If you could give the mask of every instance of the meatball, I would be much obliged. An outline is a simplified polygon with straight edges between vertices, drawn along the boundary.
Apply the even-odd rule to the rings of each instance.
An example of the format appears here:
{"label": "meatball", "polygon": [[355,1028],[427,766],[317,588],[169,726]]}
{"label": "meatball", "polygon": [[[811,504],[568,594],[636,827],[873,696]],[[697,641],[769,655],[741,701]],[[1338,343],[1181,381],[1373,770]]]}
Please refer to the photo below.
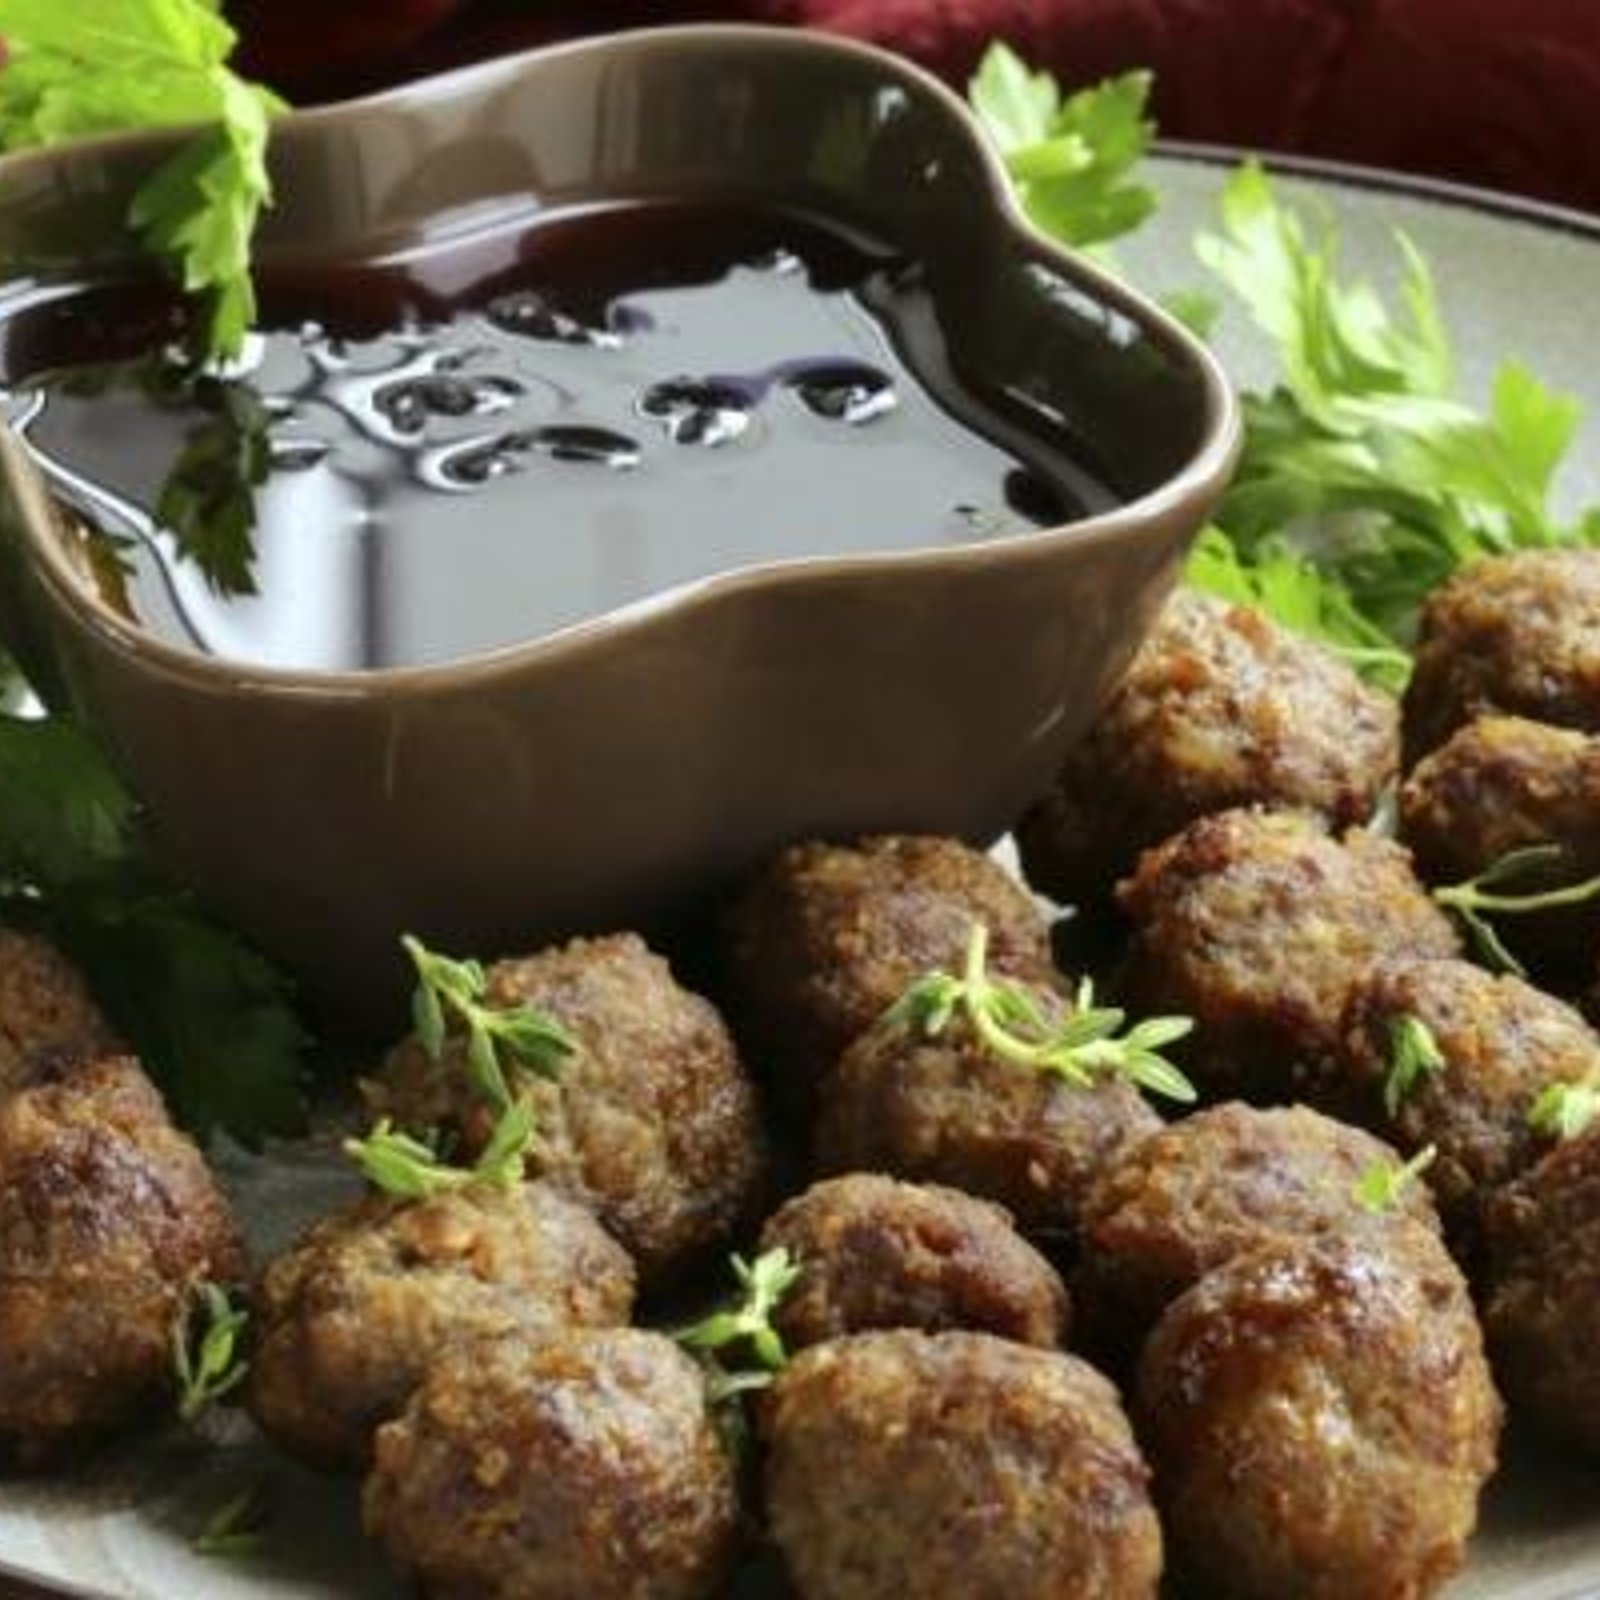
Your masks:
{"label": "meatball", "polygon": [[412,1201],[374,1195],[319,1223],[263,1273],[256,1298],[257,1347],[250,1368],[249,1407],[265,1432],[277,1443],[319,1467],[359,1466],[368,1460],[376,1427],[397,1415],[441,1352],[507,1337],[626,1323],[633,1307],[633,1264],[590,1213],[540,1182],[512,1189],[479,1186]]}
{"label": "meatball", "polygon": [[37,936],[0,929],[0,1094],[19,1088],[52,1071],[108,1055],[120,1048],[108,1024],[95,1004],[80,974],[52,944]]}
{"label": "meatball", "polygon": [[733,1468],[709,1411],[702,1373],[670,1339],[642,1330],[575,1331],[536,1343],[508,1339],[479,1350],[456,1350],[434,1366],[402,1417],[378,1431],[375,1465],[363,1495],[366,1525],[435,1600],[701,1600],[714,1591],[735,1554],[738,1511]]}
{"label": "meatball", "polygon": [[1399,711],[1391,697],[1366,686],[1336,653],[1278,626],[1262,612],[1180,589],[1092,730],[1070,753],[1051,791],[1024,817],[1016,832],[1029,881],[1060,900],[1102,901],[1144,850],[1200,816],[1249,803],[1304,808],[1342,827],[1366,821],[1399,765]]}
{"label": "meatball", "polygon": [[1148,1492],[1148,1474],[1111,1383],[1073,1356],[1026,1347],[980,1333],[896,1331],[861,1334],[811,1347],[793,1361],[764,1398],[760,1427],[768,1448],[765,1482],[769,1527],[801,1600],[1155,1600],[1161,1569],[1161,1536]]}
{"label": "meatball", "polygon": [[1300,1240],[1266,1246],[1215,1269],[1167,1309],[1145,1350],[1137,1384],[1136,1421],[1150,1458],[1174,1567],[1200,1592],[1248,1600],[1407,1600],[1432,1593],[1458,1568],[1475,1523],[1480,1490],[1494,1468],[1501,1413],[1464,1281],[1442,1251],[1421,1260],[1358,1240],[1318,1243]]}
{"label": "meatball", "polygon": [[[1107,1077],[1086,1088],[992,1054],[964,1014],[957,1014],[935,1038],[887,1018],[852,1045],[823,1084],[815,1144],[818,1164],[825,1172],[880,1171],[910,1180],[944,1184],[1004,1205],[1030,1235],[1072,1234],[1085,1187],[1122,1148],[1161,1126],[1161,1120],[1129,1082]],[[1065,1003],[1051,990],[1029,989],[1043,1011],[1059,1014]]]}
{"label": "meatball", "polygon": [[990,964],[999,974],[1048,982],[1054,975],[1047,921],[1027,890],[992,859],[952,839],[892,836],[865,839],[850,847],[808,842],[783,851],[750,885],[731,915],[729,975],[736,1016],[755,1062],[793,1090],[813,1086],[918,976],[934,968],[958,969],[975,921],[988,928]]}
{"label": "meatball", "polygon": [[[1515,887],[1532,891],[1600,874],[1600,738],[1519,718],[1494,716],[1468,723],[1416,767],[1401,791],[1401,829],[1423,875],[1431,882],[1452,883],[1475,877],[1510,852],[1532,846],[1557,845],[1565,852],[1564,859],[1525,875]],[[1600,936],[1600,902],[1502,918],[1496,926],[1509,947],[1533,969],[1563,988],[1582,983]]]}
{"label": "meatball", "polygon": [[1217,1266],[1267,1244],[1298,1239],[1381,1236],[1407,1247],[1439,1249],[1438,1220],[1424,1185],[1406,1186],[1395,1210],[1373,1213],[1356,1200],[1356,1185],[1372,1163],[1396,1160],[1395,1151],[1374,1137],[1304,1107],[1260,1109],[1231,1102],[1199,1112],[1133,1145],[1108,1166],[1087,1192],[1081,1219],[1074,1294],[1092,1351],[1120,1371],[1132,1367],[1147,1334],[1166,1306]]}
{"label": "meatball", "polygon": [[243,1274],[243,1252],[233,1218],[197,1148],[171,1125],[160,1096],[133,1059],[111,1057],[0,1100],[0,1448],[25,1464],[43,1463],[127,1420],[171,1382],[173,1335],[201,1281],[230,1282]]}
{"label": "meatball", "polygon": [[1303,814],[1237,810],[1201,819],[1142,859],[1136,874],[1120,887],[1121,903],[1135,925],[1121,980],[1130,1005],[1147,1012],[1173,1012],[1194,1017],[1196,1032],[1181,1047],[1183,1062],[1210,1095],[1282,1102],[1300,1097],[1308,1075],[1330,1046],[1351,984],[1379,957],[1393,953],[1446,956],[1458,953],[1458,940],[1448,919],[1415,881],[1404,849],[1359,829],[1335,841],[1317,820]]}
{"label": "meatball", "polygon": [[786,1247],[803,1272],[777,1311],[777,1328],[791,1350],[855,1332],[889,1328],[917,1328],[932,1332],[963,1327],[1046,1348],[1061,1344],[1067,1317],[1066,1293],[1054,1268],[1015,1232],[1009,1215],[999,1207],[946,1187],[902,1183],[887,1177],[862,1173],[820,1182],[789,1203],[765,1225],[762,1250]]}
{"label": "meatball", "polygon": [[1444,742],[1457,727],[1487,713],[1508,713],[1566,727],[1600,732],[1600,549],[1566,548],[1492,556],[1472,563],[1430,594],[1422,612],[1414,670],[1403,703],[1404,742],[1408,766]]}
{"label": "meatball", "polygon": [[[1477,1236],[1480,1206],[1489,1191],[1509,1181],[1542,1155],[1547,1141],[1531,1127],[1528,1114],[1542,1091],[1551,1084],[1600,1077],[1600,1039],[1574,1009],[1512,976],[1496,976],[1466,962],[1392,958],[1372,968],[1351,993],[1337,1052],[1330,1063],[1329,1104],[1384,1135],[1408,1156],[1432,1144],[1437,1152],[1426,1177],[1463,1252],[1470,1254]],[[1425,1027],[1445,1064],[1436,1070],[1416,1072],[1408,1083],[1394,1075],[1398,1030],[1409,1017]]]}
{"label": "meatball", "polygon": [[1600,1323],[1600,1124],[1562,1145],[1489,1201],[1487,1208],[1488,1264],[1482,1291],[1484,1326],[1498,1375],[1514,1408],[1534,1419],[1549,1434],[1590,1455],[1600,1457],[1600,1348],[1595,1335]]}
{"label": "meatball", "polygon": [[[722,1020],[709,1002],[678,987],[667,965],[632,934],[569,943],[525,959],[497,963],[488,973],[488,999],[500,1007],[531,1003],[564,1024],[578,1043],[557,1081],[527,1079],[537,1118],[536,1172],[556,1188],[589,1207],[633,1256],[646,1286],[658,1285],[722,1246],[757,1202],[764,1175],[764,1146],[754,1091]],[[406,1127],[455,1129],[468,1155],[483,1148],[494,1116],[469,1082],[458,1040],[436,1062],[413,1037],[392,1053],[381,1079],[366,1086],[372,1109]]]}

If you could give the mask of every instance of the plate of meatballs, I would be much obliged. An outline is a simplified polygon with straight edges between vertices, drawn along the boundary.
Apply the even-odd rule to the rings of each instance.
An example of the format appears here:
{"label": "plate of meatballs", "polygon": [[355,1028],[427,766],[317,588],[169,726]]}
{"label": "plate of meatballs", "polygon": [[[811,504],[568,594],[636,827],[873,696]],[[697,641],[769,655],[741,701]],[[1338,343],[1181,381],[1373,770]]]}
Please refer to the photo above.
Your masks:
{"label": "plate of meatballs", "polygon": [[27,932],[0,932],[0,1571],[94,1600],[399,1600],[1422,1600],[1570,1600],[1600,1585],[1600,551],[1497,555],[1460,569],[1429,597],[1404,698],[1365,685],[1342,658],[1252,609],[1179,588],[1093,727],[998,849],[902,833],[796,842],[750,873],[690,949],[611,929],[485,963],[417,946],[414,1014],[302,1142],[201,1154],[61,952]]}

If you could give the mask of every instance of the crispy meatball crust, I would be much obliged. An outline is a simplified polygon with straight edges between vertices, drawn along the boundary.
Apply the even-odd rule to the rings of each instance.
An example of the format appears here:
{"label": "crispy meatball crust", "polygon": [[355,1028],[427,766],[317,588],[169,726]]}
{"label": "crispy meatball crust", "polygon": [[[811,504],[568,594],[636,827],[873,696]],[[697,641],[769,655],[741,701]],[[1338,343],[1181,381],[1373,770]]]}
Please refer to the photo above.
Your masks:
{"label": "crispy meatball crust", "polygon": [[[1489,1193],[1534,1163],[1549,1145],[1529,1124],[1528,1114],[1540,1092],[1550,1084],[1600,1076],[1600,1039],[1574,1009],[1513,976],[1496,976],[1467,962],[1392,958],[1370,969],[1350,995],[1338,1049],[1330,1064],[1327,1102],[1386,1137],[1407,1156],[1433,1144],[1438,1152],[1426,1176],[1455,1239],[1469,1253],[1476,1239],[1482,1203]],[[1427,1026],[1447,1064],[1442,1070],[1420,1076],[1400,1098],[1392,1115],[1384,1102],[1393,1059],[1395,1026],[1408,1016]]]}
{"label": "crispy meatball crust", "polygon": [[947,1187],[903,1183],[877,1174],[858,1173],[820,1182],[784,1206],[764,1227],[761,1249],[787,1248],[803,1272],[778,1309],[777,1328],[791,1349],[873,1329],[914,1328],[932,1332],[966,1328],[1046,1348],[1062,1343],[1068,1314],[1066,1292],[1055,1269],[1015,1232],[1010,1216],[1000,1207]]}
{"label": "crispy meatball crust", "polygon": [[1595,1336],[1600,1324],[1600,1124],[1559,1147],[1488,1203],[1488,1268],[1482,1291],[1484,1327],[1498,1375],[1515,1410],[1531,1417],[1550,1435],[1592,1456],[1600,1457],[1600,1349]]}
{"label": "crispy meatball crust", "polygon": [[113,1058],[83,1066],[60,1080],[21,1090],[0,1103],[0,1450],[26,1465],[44,1463],[129,1419],[171,1381],[171,1337],[199,1281],[232,1282],[243,1273],[242,1247],[232,1216],[197,1148],[171,1125],[159,1094],[132,1058]]}
{"label": "crispy meatball crust", "polygon": [[[555,1187],[590,1208],[635,1258],[643,1284],[657,1286],[721,1247],[756,1206],[765,1176],[765,1147],[754,1090],[719,1014],[706,1000],[679,987],[666,964],[631,933],[578,941],[527,958],[497,963],[487,974],[490,1001],[503,1007],[529,1002],[561,1021],[579,1041],[558,1082],[528,1080],[538,1124],[537,1173]],[[457,1130],[468,1153],[482,1149],[494,1117],[468,1081],[458,1041],[436,1063],[413,1036],[394,1050],[380,1079],[365,1086],[372,1110],[410,1128],[448,1127]]]}
{"label": "crispy meatball crust", "polygon": [[339,1467],[365,1464],[378,1425],[396,1416],[441,1352],[506,1337],[623,1324],[631,1314],[634,1290],[633,1263],[590,1213],[541,1182],[512,1188],[476,1187],[412,1201],[374,1195],[319,1223],[262,1274],[256,1297],[257,1344],[251,1363],[248,1397],[252,1414],[273,1441],[316,1466]]}
{"label": "crispy meatball crust", "polygon": [[121,1047],[90,995],[81,975],[53,945],[38,936],[0,929],[0,1094],[18,1089],[53,1071],[112,1054]]}
{"label": "crispy meatball crust", "polygon": [[1569,548],[1494,556],[1471,563],[1432,593],[1423,608],[1414,670],[1403,702],[1404,741],[1407,766],[1442,744],[1456,728],[1484,714],[1503,713],[1600,733],[1600,550]]}
{"label": "crispy meatball crust", "polygon": [[1501,1413],[1464,1280],[1442,1251],[1423,1259],[1356,1241],[1317,1243],[1301,1240],[1266,1246],[1217,1268],[1168,1308],[1141,1360],[1135,1415],[1153,1467],[1173,1564],[1201,1595],[1253,1600],[1405,1600],[1434,1593],[1460,1565],[1477,1516],[1478,1494],[1494,1468]]}
{"label": "crispy meatball crust", "polygon": [[[935,1039],[885,1020],[851,1046],[823,1084],[815,1140],[817,1164],[825,1172],[879,1171],[914,1181],[943,1184],[1000,1204],[1010,1211],[1024,1232],[1039,1235],[1071,1234],[1087,1184],[1125,1147],[1162,1125],[1159,1117],[1127,1081],[1108,1077],[1085,1089],[997,1057],[986,1048],[964,1016],[956,1016]],[[1050,990],[1031,988],[1042,1010],[1058,1013],[1064,1002]]]}
{"label": "crispy meatball crust", "polygon": [[1146,1469],[1111,1383],[1075,1357],[1021,1346],[980,1333],[895,1331],[861,1334],[812,1347],[793,1361],[763,1400],[760,1425],[768,1447],[765,1483],[770,1529],[801,1600],[1155,1600],[1161,1569],[1161,1534],[1150,1502]]}
{"label": "crispy meatball crust", "polygon": [[1200,816],[1249,803],[1299,808],[1323,815],[1338,828],[1366,821],[1399,764],[1399,710],[1392,698],[1365,685],[1336,653],[1278,626],[1262,612],[1180,589],[1092,730],[1067,758],[1054,787],[1023,819],[1016,832],[1029,881],[1061,901],[1102,901],[1143,851]]}
{"label": "crispy meatball crust", "polygon": [[[1510,851],[1537,845],[1560,845],[1568,858],[1547,873],[1525,876],[1518,889],[1552,886],[1600,873],[1600,738],[1515,717],[1493,716],[1470,722],[1418,764],[1400,791],[1401,832],[1429,882],[1450,883],[1472,879]],[[1562,988],[1582,984],[1600,939],[1600,906],[1593,903],[1503,919],[1497,926],[1511,949],[1532,969]]]}
{"label": "crispy meatball crust", "polygon": [[1371,1135],[1302,1106],[1262,1109],[1228,1102],[1197,1113],[1129,1147],[1100,1174],[1085,1196],[1073,1290],[1090,1347],[1118,1371],[1130,1370],[1149,1331],[1168,1304],[1216,1267],[1267,1244],[1297,1240],[1382,1235],[1408,1248],[1439,1249],[1438,1218],[1424,1185],[1408,1186],[1395,1210],[1373,1214],[1355,1199],[1356,1184],[1371,1164],[1397,1159],[1393,1149]]}
{"label": "crispy meatball crust", "polygon": [[1204,1094],[1274,1102],[1296,1099],[1335,1035],[1349,988],[1376,959],[1389,954],[1455,956],[1460,946],[1450,922],[1416,882],[1404,849],[1360,829],[1335,840],[1318,820],[1301,813],[1236,810],[1201,819],[1144,857],[1118,894],[1134,928],[1121,978],[1127,999],[1138,1012],[1191,1015],[1197,1030],[1178,1050]]}
{"label": "crispy meatball crust", "polygon": [[738,1511],[733,1469],[708,1410],[702,1374],[689,1357],[662,1335],[636,1330],[572,1332],[540,1343],[506,1340],[477,1352],[459,1351],[437,1363],[401,1418],[381,1428],[364,1498],[365,1524],[435,1600],[700,1600],[714,1592],[735,1554]]}
{"label": "crispy meatball crust", "polygon": [[988,927],[990,967],[999,974],[1047,982],[1054,977],[1047,922],[1027,890],[991,858],[955,840],[930,837],[882,836],[847,845],[804,843],[785,850],[750,884],[730,916],[728,965],[734,1012],[757,1066],[789,1084],[813,1086],[919,975],[936,968],[958,970],[974,921]]}

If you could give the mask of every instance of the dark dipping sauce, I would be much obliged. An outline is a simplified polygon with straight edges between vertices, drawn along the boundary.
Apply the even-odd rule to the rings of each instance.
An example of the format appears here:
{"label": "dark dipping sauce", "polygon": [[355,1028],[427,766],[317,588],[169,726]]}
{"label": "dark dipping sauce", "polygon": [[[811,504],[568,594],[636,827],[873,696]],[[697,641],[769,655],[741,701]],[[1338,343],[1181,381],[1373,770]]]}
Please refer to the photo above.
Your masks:
{"label": "dark dipping sauce", "polygon": [[1064,447],[1059,456],[1006,421],[1004,403],[954,380],[917,264],[876,243],[799,213],[651,201],[572,211],[446,249],[372,263],[268,274],[262,283],[263,329],[228,376],[194,373],[176,354],[182,313],[158,291],[127,286],[86,289],[29,309],[6,326],[6,414],[29,444],[78,533],[84,568],[109,603],[166,642],[206,655],[271,667],[342,671],[435,665],[536,639],[699,579],[776,561],[904,551],[1024,534],[1105,508],[1113,499]]}

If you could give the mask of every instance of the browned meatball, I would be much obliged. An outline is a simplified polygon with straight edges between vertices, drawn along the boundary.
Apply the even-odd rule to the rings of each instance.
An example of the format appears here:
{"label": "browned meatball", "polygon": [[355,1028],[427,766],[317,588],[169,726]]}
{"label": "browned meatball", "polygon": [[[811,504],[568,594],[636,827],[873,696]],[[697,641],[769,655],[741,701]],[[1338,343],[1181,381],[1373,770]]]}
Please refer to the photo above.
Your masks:
{"label": "browned meatball", "polygon": [[1459,944],[1450,923],[1416,882],[1404,849],[1358,829],[1335,841],[1317,820],[1299,813],[1236,810],[1201,819],[1142,859],[1137,873],[1120,887],[1122,905],[1135,924],[1122,979],[1128,1000],[1139,1011],[1191,1015],[1196,1031],[1180,1048],[1185,1065],[1211,1096],[1283,1101],[1299,1098],[1308,1073],[1332,1042],[1349,988],[1371,963],[1387,954],[1455,955]]}
{"label": "browned meatball", "polygon": [[50,1071],[107,1055],[120,1048],[108,1024],[93,1001],[80,974],[52,944],[36,936],[0,929],[0,1094],[21,1087]]}
{"label": "browned meatball", "polygon": [[1133,1145],[1103,1171],[1084,1199],[1073,1293],[1093,1350],[1119,1371],[1131,1368],[1150,1329],[1167,1305],[1213,1269],[1262,1245],[1301,1238],[1382,1235],[1422,1249],[1439,1248],[1438,1220],[1424,1185],[1407,1186],[1395,1210],[1374,1213],[1357,1202],[1356,1185],[1372,1164],[1398,1160],[1393,1149],[1372,1136],[1304,1107],[1260,1109],[1230,1102],[1197,1113]]}
{"label": "browned meatball", "polygon": [[1488,1271],[1482,1287],[1484,1325],[1497,1373],[1515,1410],[1533,1417],[1547,1432],[1591,1455],[1600,1456],[1600,1212],[1600,1124],[1562,1145],[1488,1203]]}
{"label": "browned meatball", "polygon": [[[1372,968],[1352,991],[1337,1052],[1330,1062],[1327,1102],[1388,1138],[1407,1156],[1431,1145],[1437,1150],[1426,1176],[1458,1244],[1470,1254],[1476,1241],[1481,1204],[1493,1189],[1514,1177],[1541,1156],[1548,1142],[1530,1126],[1529,1113],[1542,1090],[1552,1084],[1600,1076],[1600,1040],[1575,1010],[1512,976],[1496,976],[1466,962],[1393,958]],[[1405,1079],[1394,1075],[1398,1030],[1409,1017],[1426,1027],[1446,1065]]]}
{"label": "browned meatball", "polygon": [[118,1057],[83,1066],[61,1080],[24,1089],[0,1102],[0,1448],[28,1464],[45,1461],[125,1421],[161,1392],[172,1376],[172,1336],[199,1281],[234,1281],[243,1271],[242,1250],[233,1220],[197,1148],[171,1126],[159,1095],[135,1061]]}
{"label": "browned meatball", "polygon": [[738,1511],[732,1466],[708,1410],[702,1375],[692,1360],[667,1338],[641,1330],[579,1331],[535,1344],[510,1339],[478,1351],[459,1351],[435,1365],[402,1418],[381,1428],[364,1499],[365,1523],[433,1600],[700,1600],[714,1592],[734,1553]]}
{"label": "browned meatball", "polygon": [[1415,668],[1404,699],[1404,740],[1408,765],[1444,742],[1457,727],[1482,715],[1495,712],[1526,716],[1557,725],[1600,732],[1600,549],[1570,548],[1519,552],[1475,561],[1433,592],[1422,611]]}
{"label": "browned meatball", "polygon": [[633,1308],[633,1264],[590,1213],[541,1182],[511,1188],[475,1187],[412,1202],[373,1195],[313,1227],[294,1247],[266,1268],[256,1296],[257,1347],[251,1363],[248,1403],[259,1424],[275,1442],[319,1467],[355,1466],[368,1460],[376,1428],[399,1413],[431,1365],[448,1349],[572,1327],[625,1324]]}
{"label": "browned meatball", "polygon": [[[961,1013],[935,1038],[888,1020],[871,1029],[848,1050],[823,1085],[815,1140],[818,1165],[827,1172],[880,1171],[907,1179],[944,1184],[1005,1205],[1026,1233],[1049,1235],[1072,1233],[1085,1187],[1120,1150],[1161,1125],[1160,1118],[1126,1081],[1109,1077],[1085,1088],[993,1055]],[[1031,989],[1042,1010],[1058,1015],[1064,1004],[1051,990]]]}
{"label": "browned meatball", "polygon": [[[1553,844],[1564,851],[1564,859],[1520,877],[1515,886],[1519,892],[1570,883],[1600,873],[1600,738],[1515,717],[1484,717],[1462,727],[1415,768],[1401,791],[1401,829],[1423,875],[1433,883],[1454,883],[1474,878],[1511,851]],[[1506,943],[1532,970],[1561,987],[1576,987],[1586,979],[1600,935],[1600,903],[1592,903],[1497,919],[1497,928]]]}
{"label": "browned meatball", "polygon": [[764,1227],[762,1250],[786,1247],[803,1272],[778,1309],[776,1326],[791,1350],[854,1332],[892,1328],[918,1328],[930,1332],[966,1328],[1048,1348],[1062,1343],[1067,1317],[1066,1292],[1054,1268],[1016,1233],[1004,1209],[947,1187],[908,1184],[874,1174],[858,1173],[818,1183],[782,1208]]}
{"label": "browned meatball", "polygon": [[1148,1474],[1112,1385],[1080,1360],[975,1333],[895,1331],[862,1334],[811,1347],[790,1364],[765,1398],[760,1418],[767,1446],[766,1499],[768,1522],[800,1600],[1154,1600],[1161,1570],[1161,1535],[1148,1493]]}
{"label": "browned meatball", "polygon": [[[565,1025],[579,1045],[557,1081],[527,1080],[539,1124],[534,1169],[553,1186],[591,1208],[634,1257],[644,1284],[657,1285],[721,1246],[753,1208],[762,1185],[765,1158],[755,1094],[724,1024],[711,1004],[677,986],[667,965],[632,934],[569,943],[525,959],[497,963],[487,974],[490,1002],[504,1007],[531,1002]],[[374,1111],[412,1129],[447,1127],[459,1131],[465,1152],[475,1153],[487,1139],[494,1117],[466,1077],[460,1042],[451,1042],[437,1062],[411,1037],[392,1053],[381,1079],[365,1087]]]}
{"label": "browned meatball", "polygon": [[1092,730],[1068,756],[1054,787],[1022,820],[1017,835],[1029,881],[1062,901],[1103,900],[1141,852],[1204,814],[1251,803],[1301,808],[1323,815],[1340,828],[1367,820],[1399,763],[1399,712],[1392,698],[1363,684],[1343,659],[1323,646],[1282,629],[1262,612],[1180,589]]}
{"label": "browned meatball", "polygon": [[1248,1600],[1407,1600],[1434,1593],[1459,1566],[1476,1521],[1479,1493],[1494,1467],[1501,1414],[1465,1283],[1442,1251],[1420,1259],[1353,1240],[1342,1243],[1284,1242],[1240,1256],[1209,1274],[1166,1311],[1145,1350],[1137,1390],[1136,1419],[1156,1477],[1157,1495],[1174,1565],[1198,1594]]}
{"label": "browned meatball", "polygon": [[757,1065],[787,1082],[813,1085],[854,1041],[922,974],[934,968],[958,969],[974,921],[988,927],[990,965],[996,973],[1048,982],[1054,974],[1046,919],[1025,888],[990,858],[950,838],[888,836],[865,839],[852,846],[806,843],[784,850],[748,887],[731,917],[729,967],[736,1016]]}

